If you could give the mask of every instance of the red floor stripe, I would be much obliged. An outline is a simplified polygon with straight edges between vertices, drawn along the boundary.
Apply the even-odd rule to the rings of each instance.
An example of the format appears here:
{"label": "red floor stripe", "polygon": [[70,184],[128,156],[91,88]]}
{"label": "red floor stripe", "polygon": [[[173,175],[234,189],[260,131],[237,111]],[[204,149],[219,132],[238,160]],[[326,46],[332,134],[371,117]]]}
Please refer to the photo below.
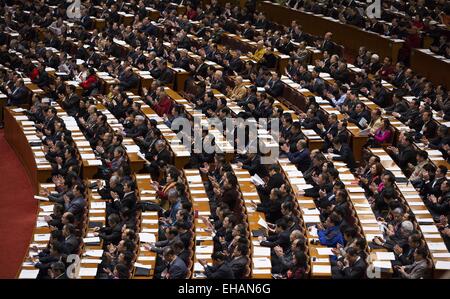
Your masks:
{"label": "red floor stripe", "polygon": [[25,255],[31,238],[36,219],[37,204],[33,197],[34,193],[33,189],[23,166],[13,150],[9,145],[5,139],[3,130],[0,130],[0,234],[1,238],[0,245],[0,278],[15,278]]}

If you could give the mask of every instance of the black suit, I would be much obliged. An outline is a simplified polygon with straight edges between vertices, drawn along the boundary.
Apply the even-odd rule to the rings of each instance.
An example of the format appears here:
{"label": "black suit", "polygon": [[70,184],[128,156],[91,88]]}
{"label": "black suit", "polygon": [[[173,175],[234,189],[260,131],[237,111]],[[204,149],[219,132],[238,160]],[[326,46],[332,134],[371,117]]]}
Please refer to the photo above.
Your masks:
{"label": "black suit", "polygon": [[65,204],[65,208],[66,212],[70,212],[74,215],[76,220],[81,220],[86,204],[86,200],[85,199],[80,197],[81,198],[76,198],[72,199],[69,203]]}
{"label": "black suit", "polygon": [[78,238],[74,235],[70,235],[64,240],[63,245],[64,253],[68,254],[72,254],[77,252],[78,251],[80,242],[79,242]]}
{"label": "black suit", "polygon": [[245,256],[241,256],[233,259],[228,263],[229,267],[230,267],[234,274],[234,278],[238,279],[242,279],[245,278],[246,270],[246,266],[248,262],[248,258]]}
{"label": "black suit", "polygon": [[342,144],[340,149],[338,150],[334,149],[333,153],[338,155],[341,157],[333,157],[333,160],[336,161],[342,161],[346,163],[350,169],[354,169],[355,165],[355,163],[352,151],[348,144]]}
{"label": "black suit", "polygon": [[259,155],[255,155],[253,159],[245,161],[242,167],[244,169],[248,170],[251,176],[255,175],[256,174],[262,178],[263,178],[268,175],[268,174],[267,170],[263,164],[261,164],[261,158]]}
{"label": "black suit", "polygon": [[68,115],[73,116],[76,114],[79,108],[79,103],[80,99],[78,95],[74,94],[71,95],[71,96],[67,98],[63,101],[61,103],[62,108],[66,111]]}
{"label": "black suit", "polygon": [[270,177],[266,185],[264,186],[260,185],[256,187],[262,199],[262,201],[266,201],[269,200],[270,193],[273,188],[280,188],[282,184],[284,184],[285,183],[282,175],[283,174],[277,173]]}
{"label": "black suit", "polygon": [[424,136],[429,140],[435,138],[436,136],[438,126],[437,125],[433,120],[430,120],[428,123],[424,124],[423,129],[423,136]]}
{"label": "black suit", "polygon": [[278,234],[272,235],[268,237],[266,241],[261,241],[260,245],[265,247],[269,247],[273,248],[277,246],[281,246],[285,252],[290,248],[290,234],[289,230],[285,230]]}
{"label": "black suit", "polygon": [[100,230],[99,234],[99,238],[100,238],[104,241],[102,245],[106,246],[110,244],[116,245],[120,242],[122,233],[122,226],[120,223],[112,227],[105,227]]}
{"label": "black suit", "polygon": [[207,266],[205,269],[205,275],[206,275],[208,279],[235,279],[234,274],[232,270],[225,262],[218,266]]}
{"label": "black suit", "polygon": [[271,79],[266,83],[269,85],[269,88],[267,92],[274,97],[278,97],[282,95],[283,93],[283,83],[279,80],[275,81]]}
{"label": "black suit", "polygon": [[136,210],[136,204],[137,200],[136,196],[134,192],[128,192],[130,193],[125,193],[125,195],[121,198],[112,202],[113,203],[107,203],[106,211],[107,215],[108,216],[112,214],[113,213],[119,214],[120,211],[124,208],[129,208],[133,214]]}
{"label": "black suit", "polygon": [[167,268],[168,275],[168,279],[185,279],[187,274],[188,270],[184,262],[179,257],[175,257],[177,258],[169,264]]}
{"label": "black suit", "polygon": [[159,81],[160,81],[162,85],[166,85],[172,83],[173,81],[173,74],[171,70],[167,69],[163,70],[165,71],[162,71],[159,77]]}
{"label": "black suit", "polygon": [[396,155],[394,155],[394,158],[398,164],[401,169],[403,170],[408,168],[408,163],[415,164],[416,162],[416,154],[415,150],[411,147],[407,147],[405,148],[399,149],[399,153]]}
{"label": "black suit", "polygon": [[360,122],[363,118],[366,120],[367,124],[369,124],[371,120],[371,116],[369,112],[365,109],[364,110],[359,113],[358,113],[355,111],[350,112],[348,121],[354,123],[359,127],[363,129],[364,128],[360,126]]}
{"label": "black suit", "polygon": [[250,28],[247,29],[246,29],[242,32],[242,36],[246,38],[246,39],[253,40],[254,36],[254,30]]}
{"label": "black suit", "polygon": [[147,133],[148,129],[146,125],[144,124],[139,126],[134,126],[130,129],[129,130],[125,129],[126,135],[127,137],[134,138],[141,136],[144,137]]}
{"label": "black suit", "polygon": [[12,93],[8,95],[9,99],[8,103],[11,105],[16,106],[23,104],[26,104],[28,100],[28,93],[29,95],[27,88],[23,86],[16,88],[12,91]]}
{"label": "black suit", "polygon": [[129,90],[135,88],[137,88],[139,84],[139,79],[135,74],[131,74],[127,76],[121,76],[119,85],[122,91],[123,90]]}
{"label": "black suit", "polygon": [[366,270],[367,266],[363,259],[359,258],[354,264],[350,266],[343,269],[338,269],[337,267],[333,267],[332,272],[332,277],[336,279],[361,279],[366,278]]}
{"label": "black suit", "polygon": [[41,71],[43,72],[39,72],[38,76],[34,78],[35,79],[31,81],[36,84],[41,88],[44,88],[49,86],[49,82],[50,82],[48,75],[46,71]]}
{"label": "black suit", "polygon": [[327,40],[323,42],[320,48],[320,50],[325,51],[326,51],[330,54],[334,54],[334,43],[331,41],[327,41]]}

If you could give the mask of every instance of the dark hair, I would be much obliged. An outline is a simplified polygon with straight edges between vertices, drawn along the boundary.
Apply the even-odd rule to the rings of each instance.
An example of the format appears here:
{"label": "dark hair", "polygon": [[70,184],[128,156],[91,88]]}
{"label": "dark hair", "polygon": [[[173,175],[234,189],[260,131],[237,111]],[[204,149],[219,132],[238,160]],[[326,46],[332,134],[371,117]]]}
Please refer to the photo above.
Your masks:
{"label": "dark hair", "polygon": [[420,255],[424,258],[426,258],[428,256],[428,252],[426,248],[424,247],[418,247],[415,251],[415,253]]}
{"label": "dark hair", "polygon": [[350,236],[353,240],[357,235],[357,233],[356,229],[352,228],[354,227],[351,227],[347,228],[344,232],[344,234]]}
{"label": "dark hair", "polygon": [[329,218],[331,222],[335,225],[338,225],[341,221],[341,217],[338,215],[333,213],[329,215]]}
{"label": "dark hair", "polygon": [[358,255],[358,251],[354,248],[352,247],[348,247],[346,251],[347,255],[353,256],[353,257]]}
{"label": "dark hair", "polygon": [[247,245],[242,243],[241,243],[237,245],[237,250],[242,254],[240,255],[246,256],[248,254],[249,250]]}
{"label": "dark hair", "polygon": [[307,259],[306,255],[302,250],[301,252],[300,250],[295,252],[296,266],[301,267],[306,269],[307,265]]}
{"label": "dark hair", "polygon": [[116,270],[118,274],[118,278],[121,279],[128,279],[130,275],[129,270],[129,269],[126,265],[122,263],[118,263],[115,267],[115,271]]}
{"label": "dark hair", "polygon": [[220,251],[215,251],[217,252],[214,252],[211,256],[212,259],[218,261],[225,261],[226,258],[224,254]]}
{"label": "dark hair", "polygon": [[126,251],[122,253],[124,257],[124,265],[126,265],[128,269],[131,267],[132,262],[134,258],[134,253],[129,251]]}
{"label": "dark hair", "polygon": [[276,222],[276,224],[279,228],[280,227],[284,230],[286,230],[288,225],[285,219],[284,218],[280,218],[282,219],[278,219]]}
{"label": "dark hair", "polygon": [[444,176],[446,175],[448,170],[446,166],[442,165],[439,165],[438,167],[440,170],[444,175]]}
{"label": "dark hair", "polygon": [[133,241],[129,239],[122,240],[124,241],[124,246],[126,251],[130,251],[133,252],[136,246],[134,242]]}
{"label": "dark hair", "polygon": [[176,248],[177,249],[183,250],[185,248],[184,244],[181,240],[176,240],[172,245],[173,250],[174,248],[174,252]]}
{"label": "dark hair", "polygon": [[427,152],[423,150],[419,150],[421,151],[417,152],[417,156],[419,156],[423,158],[424,160],[428,159],[428,152]]}
{"label": "dark hair", "polygon": [[115,225],[119,223],[120,223],[120,219],[119,215],[115,214],[114,212],[112,215],[111,213],[108,217],[109,224],[113,224],[112,223]]}
{"label": "dark hair", "polygon": [[367,242],[365,238],[358,238],[355,243],[356,245],[357,246],[363,250],[366,248],[367,244]]}

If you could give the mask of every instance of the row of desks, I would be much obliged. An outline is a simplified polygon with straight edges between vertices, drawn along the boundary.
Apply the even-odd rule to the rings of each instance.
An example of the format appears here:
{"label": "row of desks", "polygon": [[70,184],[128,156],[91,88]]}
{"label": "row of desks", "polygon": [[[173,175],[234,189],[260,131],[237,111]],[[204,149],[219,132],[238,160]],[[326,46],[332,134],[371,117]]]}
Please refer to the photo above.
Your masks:
{"label": "row of desks", "polygon": [[[299,206],[302,211],[304,223],[308,228],[306,231],[309,244],[309,250],[311,258],[311,264],[312,268],[311,273],[311,277],[331,277],[331,268],[329,258],[333,253],[323,245],[317,244],[314,241],[318,239],[317,231],[314,226],[322,221],[319,216],[321,212],[317,209],[313,199],[303,196],[298,196],[297,201]],[[340,179],[345,183],[350,202],[350,208],[353,210],[356,223],[360,230],[362,235],[369,243],[376,236],[382,236],[378,223],[364,194],[364,190],[358,186],[354,184],[355,179],[344,163],[338,162],[334,162],[339,172]],[[308,187],[303,178],[303,174],[290,164],[287,159],[280,159],[279,163],[286,177],[289,181],[291,186],[296,194],[300,191]],[[367,261],[383,273],[388,276],[392,273],[391,262],[382,259],[384,258],[380,255],[375,252],[386,252],[382,249],[370,249],[370,256]]]}
{"label": "row of desks", "polygon": [[247,214],[248,227],[250,234],[250,239],[252,258],[252,268],[251,277],[260,279],[265,278],[271,278],[271,250],[268,248],[261,247],[257,236],[253,235],[253,231],[262,229],[259,223],[260,219],[265,220],[265,214],[255,210],[254,203],[259,203],[261,202],[255,185],[251,182],[251,177],[248,171],[238,167],[236,164],[232,164],[233,171],[237,179],[242,196],[242,200]]}
{"label": "row of desks", "polygon": [[258,9],[266,15],[270,21],[273,21],[286,26],[290,26],[291,22],[295,20],[300,25],[302,25],[304,31],[317,36],[323,36],[327,32],[333,32],[333,41],[343,46],[347,49],[354,53],[358,53],[359,47],[364,46],[379,54],[381,57],[390,56],[395,64],[397,60],[399,49],[403,47],[404,41],[383,36],[376,33],[363,30],[355,26],[344,24],[332,18],[317,14],[293,9],[289,7],[267,1],[261,1],[259,5]]}
{"label": "row of desks", "polygon": [[[434,277],[441,277],[445,275],[448,277],[448,270],[450,270],[450,254],[446,247],[444,242],[437,228],[431,215],[417,191],[413,186],[409,186],[409,182],[398,183],[397,181],[396,186],[402,197],[404,202],[414,214],[414,217],[417,222],[418,229],[422,232],[424,241],[430,252],[434,265]],[[370,149],[371,153],[379,157],[384,168],[393,172],[397,178],[401,178],[406,179],[401,170],[383,148],[378,149]]]}

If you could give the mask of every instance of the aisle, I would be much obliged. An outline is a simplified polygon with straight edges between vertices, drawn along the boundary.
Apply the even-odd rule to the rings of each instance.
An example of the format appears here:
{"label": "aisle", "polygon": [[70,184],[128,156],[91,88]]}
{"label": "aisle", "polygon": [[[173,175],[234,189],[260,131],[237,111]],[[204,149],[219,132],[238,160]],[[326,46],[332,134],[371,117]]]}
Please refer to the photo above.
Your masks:
{"label": "aisle", "polygon": [[26,253],[27,248],[31,239],[33,229],[35,225],[37,204],[33,197],[34,192],[25,170],[15,153],[4,138],[4,132],[2,128],[0,131],[0,234],[1,238],[0,245],[0,278],[15,278],[16,275]]}

